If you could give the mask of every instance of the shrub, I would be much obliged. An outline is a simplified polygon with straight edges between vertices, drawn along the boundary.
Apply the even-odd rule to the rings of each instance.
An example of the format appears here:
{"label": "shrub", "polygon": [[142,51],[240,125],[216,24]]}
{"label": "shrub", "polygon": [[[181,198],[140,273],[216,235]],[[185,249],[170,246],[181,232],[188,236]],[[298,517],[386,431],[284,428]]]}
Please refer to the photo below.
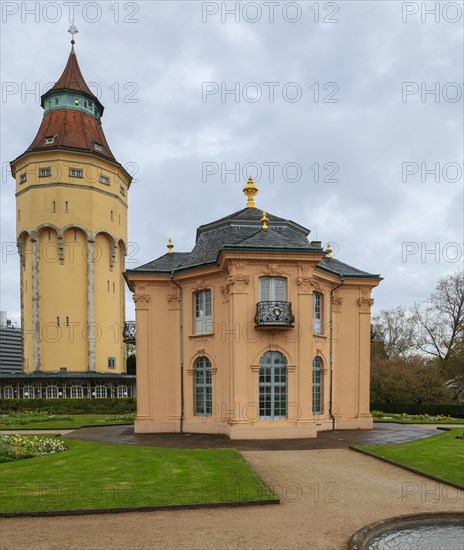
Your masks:
{"label": "shrub", "polygon": [[41,412],[49,414],[67,415],[84,414],[108,414],[115,415],[132,413],[136,411],[136,398],[117,398],[95,399],[84,398],[80,399],[72,399],[62,398],[60,399],[0,399],[0,413],[29,412]]}

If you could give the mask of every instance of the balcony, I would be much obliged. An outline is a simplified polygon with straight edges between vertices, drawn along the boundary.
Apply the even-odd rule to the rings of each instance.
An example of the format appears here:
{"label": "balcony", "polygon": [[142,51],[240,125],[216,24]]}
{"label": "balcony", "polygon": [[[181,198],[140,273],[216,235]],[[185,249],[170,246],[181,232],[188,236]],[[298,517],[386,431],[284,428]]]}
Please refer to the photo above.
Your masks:
{"label": "balcony", "polygon": [[129,344],[135,344],[136,342],[136,322],[134,321],[127,321],[124,323],[123,338],[124,343]]}
{"label": "balcony", "polygon": [[290,302],[274,301],[264,301],[257,303],[257,311],[254,319],[256,328],[292,328],[295,318],[292,312]]}

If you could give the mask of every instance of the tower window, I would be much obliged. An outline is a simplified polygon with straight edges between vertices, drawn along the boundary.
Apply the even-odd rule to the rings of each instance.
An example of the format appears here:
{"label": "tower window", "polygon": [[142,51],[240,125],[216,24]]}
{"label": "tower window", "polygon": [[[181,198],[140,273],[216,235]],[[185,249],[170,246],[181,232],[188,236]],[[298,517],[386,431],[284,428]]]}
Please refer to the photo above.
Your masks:
{"label": "tower window", "polygon": [[115,282],[113,282],[113,293],[115,293]]}
{"label": "tower window", "polygon": [[55,98],[54,99],[55,105],[58,105],[59,103],[59,98],[57,97]]}
{"label": "tower window", "polygon": [[102,151],[103,150],[103,146],[101,144],[94,142],[94,148],[99,151]]}
{"label": "tower window", "polygon": [[121,185],[120,188],[120,192],[124,197],[126,193],[125,190],[124,186]]}
{"label": "tower window", "polygon": [[109,293],[110,289],[110,281],[107,281],[107,290]]}
{"label": "tower window", "polygon": [[116,367],[116,358],[114,357],[108,357],[108,368],[111,369],[115,369]]}
{"label": "tower window", "polygon": [[112,222],[113,220],[113,212],[111,209],[110,214],[110,218]]}
{"label": "tower window", "polygon": [[110,183],[110,181],[109,177],[102,175],[100,175],[99,181],[104,184],[107,185],[111,184]]}
{"label": "tower window", "polygon": [[51,168],[49,167],[45,167],[47,168],[40,168],[39,171],[39,177],[47,177],[51,176]]}
{"label": "tower window", "polygon": [[73,232],[73,240],[76,241],[77,239],[77,229],[74,229]]}
{"label": "tower window", "polygon": [[72,177],[76,177],[81,178],[83,177],[83,173],[82,169],[72,168],[70,168],[69,172],[69,176]]}
{"label": "tower window", "polygon": [[75,98],[74,100],[74,104],[77,105],[81,104],[80,103],[80,99],[79,98]]}
{"label": "tower window", "polygon": [[66,316],[66,320],[65,325],[67,327],[69,327],[69,318],[70,317]]}
{"label": "tower window", "polygon": [[54,201],[52,201],[52,213],[56,213],[56,202]]}
{"label": "tower window", "polygon": [[69,212],[68,201],[65,201],[65,213],[68,213]]}
{"label": "tower window", "polygon": [[50,144],[54,142],[56,137],[57,136],[49,136],[45,138],[45,142],[46,144]]}
{"label": "tower window", "polygon": [[25,183],[27,180],[27,173],[26,175],[25,173],[20,175],[20,184]]}
{"label": "tower window", "polygon": [[60,319],[58,315],[56,318],[56,326],[59,327],[60,325]]}

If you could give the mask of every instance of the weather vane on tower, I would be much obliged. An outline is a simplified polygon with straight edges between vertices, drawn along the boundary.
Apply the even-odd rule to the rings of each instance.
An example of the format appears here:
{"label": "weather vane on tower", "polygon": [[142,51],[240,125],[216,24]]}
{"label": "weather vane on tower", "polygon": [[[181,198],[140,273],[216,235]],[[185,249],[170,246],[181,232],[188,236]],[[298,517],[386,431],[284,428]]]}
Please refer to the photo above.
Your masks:
{"label": "weather vane on tower", "polygon": [[75,42],[74,37],[78,32],[78,30],[74,24],[72,23],[68,30],[68,31],[72,36],[71,44],[74,46]]}

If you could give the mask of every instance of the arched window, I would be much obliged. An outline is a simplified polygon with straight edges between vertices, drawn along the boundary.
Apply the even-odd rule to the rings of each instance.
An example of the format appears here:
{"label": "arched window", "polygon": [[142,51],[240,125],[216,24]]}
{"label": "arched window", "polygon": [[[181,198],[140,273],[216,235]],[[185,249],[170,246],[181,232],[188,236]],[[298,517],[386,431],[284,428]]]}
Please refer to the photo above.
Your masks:
{"label": "arched window", "polygon": [[313,360],[312,375],[312,411],[313,415],[318,415],[322,414],[322,361],[320,357],[316,356]]}
{"label": "arched window", "polygon": [[22,389],[22,397],[27,399],[27,398],[31,399],[35,398],[35,388],[32,386],[24,386]]}
{"label": "arched window", "polygon": [[6,399],[13,399],[14,397],[14,390],[13,386],[5,386],[3,390],[3,397]]}
{"label": "arched window", "polygon": [[70,398],[83,398],[84,396],[84,387],[81,385],[75,385],[70,387]]}
{"label": "arched window", "polygon": [[119,385],[117,388],[117,397],[120,398],[128,397],[128,389],[126,385]]}
{"label": "arched window", "polygon": [[59,398],[59,390],[58,386],[54,385],[49,385],[51,386],[46,387],[45,392],[45,398]]}
{"label": "arched window", "polygon": [[102,385],[99,385],[95,386],[92,392],[92,396],[96,398],[107,398],[107,392],[108,388],[106,386]]}
{"label": "arched window", "polygon": [[287,418],[287,375],[286,360],[285,356],[278,352],[267,352],[260,358],[259,383],[259,410],[260,418],[269,418],[273,419],[280,418]]}
{"label": "arched window", "polygon": [[194,414],[197,416],[210,416],[212,413],[212,386],[211,363],[207,357],[200,357],[195,361],[194,384]]}

